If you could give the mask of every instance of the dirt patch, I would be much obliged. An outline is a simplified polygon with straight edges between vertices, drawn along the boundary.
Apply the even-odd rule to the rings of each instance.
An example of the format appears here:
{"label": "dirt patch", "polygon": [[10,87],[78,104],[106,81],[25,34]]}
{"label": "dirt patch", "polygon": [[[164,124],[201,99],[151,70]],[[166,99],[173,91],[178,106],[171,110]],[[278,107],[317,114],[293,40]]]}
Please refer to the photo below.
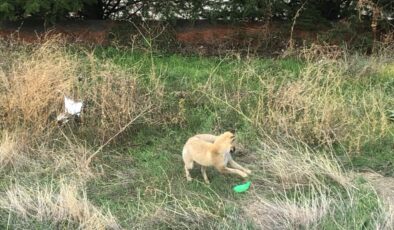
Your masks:
{"label": "dirt patch", "polygon": [[[208,22],[201,22],[197,23],[185,23],[176,27],[167,26],[167,31],[174,34],[170,34],[178,44],[184,47],[194,47],[210,49],[214,48],[249,49],[254,49],[261,48],[265,49],[273,47],[277,49],[282,48],[287,44],[288,36],[290,31],[287,27],[279,23],[253,23],[231,24],[212,24]],[[4,22],[0,23],[0,37],[7,38],[18,39],[27,42],[39,42],[48,37],[61,34],[71,42],[105,45],[111,43],[114,31],[124,30],[124,37],[128,39],[132,38],[132,33],[138,33],[133,24],[125,22],[97,20],[73,21],[60,22],[53,26],[47,27],[41,21],[30,21],[26,20],[17,22]],[[317,39],[317,32],[313,32],[300,30],[294,31],[294,38],[301,41],[306,39],[312,41]],[[153,23],[150,27],[158,26]]]}
{"label": "dirt patch", "polygon": [[382,176],[382,175],[375,172],[363,172],[359,174],[372,184],[374,188],[375,188],[377,192],[386,202],[390,207],[394,207],[394,178],[392,177],[388,177]]}
{"label": "dirt patch", "polygon": [[[101,20],[73,20],[60,22],[53,26],[46,27],[43,22],[26,20],[17,22],[0,22],[0,38],[9,38],[31,43],[40,42],[49,38],[53,35],[65,37],[68,42],[98,45],[105,45],[116,44],[138,46],[138,38],[146,45],[143,37],[148,37],[155,40],[155,45],[160,49],[189,54],[214,55],[222,54],[226,55],[234,51],[238,54],[256,54],[266,56],[275,56],[282,53],[288,46],[290,35],[290,24],[278,21],[262,22],[247,22],[234,24],[219,22],[214,24],[207,21],[188,22],[180,23],[174,26],[161,22],[152,21],[138,24],[121,21]],[[360,45],[365,46],[363,39],[355,41],[357,37],[363,38],[368,31],[364,31],[363,36],[349,29],[339,31],[335,31],[336,27],[343,28],[343,24],[339,22],[331,27],[317,26],[318,29],[313,30],[295,27],[292,35],[294,47],[301,47],[307,44],[338,45],[345,43],[351,47]]]}
{"label": "dirt patch", "polygon": [[38,21],[7,22],[2,22],[0,25],[0,37],[7,39],[15,39],[30,43],[40,42],[54,36],[60,35],[67,39],[69,42],[97,44],[102,45],[109,43],[108,36],[111,30],[116,25],[113,21],[93,20],[88,21],[72,21],[59,23],[54,26],[46,27],[42,22]]}

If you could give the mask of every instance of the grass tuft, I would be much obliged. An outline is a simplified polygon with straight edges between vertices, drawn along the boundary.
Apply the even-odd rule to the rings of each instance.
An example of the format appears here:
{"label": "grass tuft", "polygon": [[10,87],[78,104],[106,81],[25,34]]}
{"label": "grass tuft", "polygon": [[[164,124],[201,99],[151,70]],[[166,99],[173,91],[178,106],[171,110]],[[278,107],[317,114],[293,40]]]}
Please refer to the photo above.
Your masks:
{"label": "grass tuft", "polygon": [[7,190],[5,197],[0,198],[0,207],[16,214],[26,220],[33,218],[39,221],[43,221],[55,223],[61,223],[65,226],[78,226],[82,229],[118,229],[120,228],[115,219],[110,212],[104,213],[93,205],[87,200],[86,193],[80,191],[76,185],[60,183],[58,190],[55,189],[52,185],[43,187],[27,188],[19,185],[15,185]]}

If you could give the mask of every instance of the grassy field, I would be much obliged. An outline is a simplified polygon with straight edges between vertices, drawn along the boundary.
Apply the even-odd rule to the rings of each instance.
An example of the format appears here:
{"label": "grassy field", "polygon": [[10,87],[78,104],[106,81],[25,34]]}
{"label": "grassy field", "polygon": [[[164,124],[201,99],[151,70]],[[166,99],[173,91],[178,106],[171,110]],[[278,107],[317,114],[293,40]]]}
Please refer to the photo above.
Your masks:
{"label": "grassy field", "polygon": [[[394,207],[379,196],[371,185],[357,171],[374,170],[386,176],[393,176],[394,123],[390,118],[394,112],[394,58],[384,53],[369,57],[345,54],[337,60],[304,54],[303,58],[267,59],[259,58],[209,57],[185,56],[136,51],[113,47],[90,49],[83,47],[65,45],[60,41],[51,41],[38,45],[24,45],[6,42],[0,42],[0,167],[0,226],[5,229],[66,229],[70,228],[93,229],[342,229],[390,229],[394,224]],[[213,169],[208,169],[211,185],[205,185],[198,166],[192,170],[193,182],[186,183],[181,155],[182,146],[189,137],[197,133],[220,133],[230,129],[237,129],[237,150],[234,159],[252,170],[252,188],[245,194],[235,194],[231,187],[242,182],[241,178],[220,174]],[[62,126],[56,126],[56,115],[63,111],[63,95],[85,101],[81,124],[72,121]]]}

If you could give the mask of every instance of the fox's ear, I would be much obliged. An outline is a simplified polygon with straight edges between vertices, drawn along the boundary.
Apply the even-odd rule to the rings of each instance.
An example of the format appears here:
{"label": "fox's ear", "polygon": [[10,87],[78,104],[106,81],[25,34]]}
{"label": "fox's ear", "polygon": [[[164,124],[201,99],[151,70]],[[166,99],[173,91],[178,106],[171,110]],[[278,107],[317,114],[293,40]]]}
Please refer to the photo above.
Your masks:
{"label": "fox's ear", "polygon": [[231,129],[228,131],[234,134],[236,133],[236,129]]}

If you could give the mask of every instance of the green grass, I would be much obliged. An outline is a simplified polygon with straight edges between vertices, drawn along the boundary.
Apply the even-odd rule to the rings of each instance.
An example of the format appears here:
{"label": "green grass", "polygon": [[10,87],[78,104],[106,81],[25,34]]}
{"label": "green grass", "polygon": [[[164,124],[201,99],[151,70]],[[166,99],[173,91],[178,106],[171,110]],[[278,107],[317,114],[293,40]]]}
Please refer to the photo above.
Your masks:
{"label": "green grass", "polygon": [[[360,229],[375,229],[375,221],[379,221],[380,215],[384,210],[381,207],[379,203],[380,201],[376,199],[376,194],[363,178],[357,178],[356,183],[359,189],[353,193],[351,198],[346,195],[343,196],[349,198],[344,200],[343,199],[344,204],[332,208],[333,211],[322,220],[318,228],[325,229],[347,229],[351,228]],[[355,200],[354,204],[353,202],[347,202],[350,200]]]}
{"label": "green grass", "polygon": [[[190,132],[186,136],[198,132],[210,132],[219,126],[223,130],[230,128],[236,128],[250,134],[256,129],[238,113],[219,101],[215,100],[207,102],[205,97],[197,89],[212,81],[216,91],[222,88],[228,91],[235,91],[239,87],[246,91],[257,92],[264,89],[257,83],[261,80],[256,76],[263,76],[264,80],[275,81],[278,86],[291,83],[299,79],[301,70],[306,68],[306,62],[291,58],[275,60],[269,59],[235,60],[230,58],[198,57],[188,57],[177,55],[154,55],[128,51],[121,51],[115,48],[95,49],[95,55],[106,60],[110,60],[125,68],[137,65],[140,73],[149,77],[153,72],[162,79],[165,85],[167,94],[165,96],[170,110],[177,109],[179,100],[174,93],[179,91],[189,93],[186,103],[186,126]],[[385,109],[394,108],[394,100],[390,95],[394,94],[393,62],[380,70],[373,69],[370,58],[358,57],[347,69],[344,73],[344,80],[336,90],[340,94],[346,99],[343,103],[349,103],[353,100],[359,100],[365,96],[365,92],[371,92],[382,93],[386,103]],[[374,159],[382,163],[390,159],[392,148],[388,142],[394,137],[393,129],[391,124],[390,132],[383,137],[376,140],[371,136],[361,147],[361,153],[354,157],[355,161],[359,162],[360,157],[367,160],[379,151],[379,155]],[[241,87],[238,80],[245,75],[250,75]],[[365,116],[363,108],[356,108],[360,111],[355,111],[360,117]],[[247,98],[249,104],[255,103],[256,97]],[[245,106],[241,110],[248,116],[247,110]],[[364,166],[356,162],[355,166]],[[178,136],[180,131],[175,127]],[[241,136],[245,134],[240,132]]]}
{"label": "green grass", "polygon": [[[92,194],[91,199],[100,206],[110,207],[112,213],[119,218],[121,226],[131,226],[147,217],[147,222],[153,221],[149,215],[154,213],[157,208],[173,209],[177,212],[181,211],[197,219],[188,223],[192,229],[202,224],[207,226],[220,225],[221,218],[229,218],[235,212],[240,212],[240,208],[235,202],[243,197],[232,192],[232,186],[241,182],[241,179],[222,175],[212,169],[208,169],[208,174],[211,179],[211,186],[204,185],[199,166],[195,167],[191,172],[194,179],[192,183],[187,183],[184,174],[184,170],[182,166],[181,151],[183,139],[187,136],[179,137],[179,132],[175,133],[160,132],[144,132],[135,137],[135,144],[140,146],[123,151],[102,156],[102,161],[109,166],[105,177],[98,181],[94,181],[88,185],[88,193]],[[178,221],[172,220],[168,223],[160,223],[160,228],[179,226],[184,221],[181,216],[167,211],[169,216],[175,215]],[[205,223],[197,215],[203,215],[205,211],[214,216],[207,217],[211,222]],[[244,221],[238,222],[228,219],[233,225],[242,225]],[[179,210],[178,205],[185,206],[186,210]],[[192,213],[198,208],[200,213]],[[150,143],[145,142],[150,139]],[[115,175],[121,173],[123,175]]]}
{"label": "green grass", "polygon": [[[191,100],[186,103],[185,128],[171,127],[160,128],[150,132],[141,131],[133,139],[142,146],[127,150],[127,155],[133,163],[132,167],[138,172],[133,181],[125,187],[121,186],[113,188],[115,195],[123,198],[108,200],[106,193],[101,199],[100,205],[109,205],[117,217],[127,213],[132,213],[140,219],[147,210],[135,211],[135,203],[150,204],[155,207],[160,206],[170,206],[174,202],[188,199],[193,205],[218,216],[209,220],[208,226],[231,228],[237,226],[241,228],[254,228],[249,219],[240,222],[230,219],[233,212],[242,213],[242,200],[247,199],[248,195],[237,195],[231,192],[231,187],[241,181],[238,179],[220,175],[213,170],[207,171],[211,178],[211,186],[206,186],[203,182],[199,169],[192,170],[192,174],[195,179],[192,183],[186,184],[183,174],[180,151],[185,140],[194,133],[220,131],[230,128],[237,128],[240,142],[255,145],[259,135],[253,125],[243,119],[242,115],[236,113],[222,104],[213,105],[205,102]],[[167,99],[172,105],[172,109],[176,109],[177,99],[171,92],[178,91],[186,91],[190,92],[203,85],[211,79],[218,88],[224,87],[229,90],[235,90],[237,86],[237,80],[245,74],[258,75],[264,74],[267,78],[271,74],[278,85],[298,79],[301,69],[305,68],[305,63],[294,59],[275,60],[267,59],[255,59],[250,62],[227,59],[195,57],[186,57],[175,55],[150,56],[146,54],[139,54],[108,50],[101,50],[96,53],[99,58],[111,59],[119,65],[124,67],[138,65],[142,74],[151,75],[153,70],[163,81],[168,92]],[[369,190],[362,189],[351,198],[361,202],[354,206],[342,207],[321,221],[317,228],[323,227],[327,229],[350,228],[373,228],[369,218],[381,211],[376,199],[376,195]],[[361,148],[361,153],[351,157],[350,169],[357,169],[367,167],[378,170],[389,162],[393,162],[391,141],[394,137],[391,132],[386,138],[365,143]],[[349,80],[337,90],[355,92],[361,96],[365,90],[371,90],[384,88],[384,93],[394,93],[391,81],[387,74],[376,73],[356,80],[350,76],[354,73],[349,73]],[[258,86],[259,79],[250,77],[245,87],[249,90],[262,90]],[[147,188],[161,190],[160,194],[146,195],[142,189]],[[98,190],[106,191],[105,187],[94,185]],[[123,217],[132,223],[134,217]],[[196,93],[191,97],[197,100],[202,95],[194,97]],[[165,227],[167,223],[161,223],[160,227]],[[345,194],[343,202],[349,199]],[[143,144],[149,139],[150,145]],[[223,224],[223,219],[231,224]],[[130,197],[138,197],[138,201]],[[252,151],[253,146],[247,148]],[[126,220],[125,226],[129,225]],[[221,200],[218,204],[217,198]],[[131,165],[127,165],[125,170]]]}
{"label": "green grass", "polygon": [[[91,69],[106,63],[114,64],[126,73],[136,72],[148,93],[156,78],[164,88],[160,102],[154,101],[154,105],[159,107],[155,114],[149,114],[152,123],[142,119],[130,127],[99,153],[90,166],[97,176],[82,183],[88,198],[95,206],[110,210],[123,228],[152,229],[210,229],[256,229],[261,228],[248,211],[250,204],[258,203],[257,197],[275,202],[287,202],[301,207],[310,205],[310,200],[326,196],[334,202],[329,204],[330,210],[316,223],[309,225],[299,224],[288,216],[289,226],[301,228],[334,229],[374,229],[384,210],[375,192],[362,183],[349,178],[356,188],[345,188],[323,173],[315,176],[322,182],[311,190],[309,186],[293,181],[289,186],[266,168],[268,162],[263,162],[261,141],[265,143],[278,143],[284,148],[295,142],[294,152],[303,152],[305,144],[317,154],[334,153],[332,160],[341,159],[346,171],[370,168],[392,176],[394,128],[393,121],[380,125],[382,110],[394,109],[394,83],[393,79],[394,69],[392,60],[385,60],[383,69],[375,68],[380,61],[372,58],[354,57],[354,63],[343,62],[309,63],[294,58],[280,59],[253,58],[249,60],[238,60],[230,58],[186,56],[170,54],[145,53],[111,47],[98,47],[92,52],[96,62],[92,65],[80,47],[73,47],[66,52],[79,57],[81,72],[89,76]],[[211,185],[204,184],[198,165],[192,171],[193,182],[187,183],[184,173],[181,151],[186,140],[197,133],[218,133],[235,128],[240,149],[234,158],[252,169],[252,189],[246,194],[235,194],[232,190],[233,186],[242,182],[240,178],[220,174],[213,169],[207,170]],[[37,167],[27,166],[15,170],[7,168],[0,172],[0,192],[4,195],[15,178],[24,185],[57,183],[64,175],[71,175],[68,180],[73,180],[72,167],[54,170],[53,160],[37,161]],[[65,136],[95,151],[103,141],[94,135],[94,130],[66,126],[70,130],[64,129]],[[1,209],[0,226],[18,228],[18,215]],[[41,228],[48,223],[30,218],[22,227]],[[66,142],[64,136],[57,133],[48,142]],[[51,154],[64,154],[61,148],[58,144]],[[300,162],[318,167],[312,158]],[[57,225],[49,221],[49,228],[63,227],[62,223]],[[327,136],[319,137],[320,130],[326,131]],[[332,110],[323,110],[331,105]],[[3,70],[11,70],[6,65]],[[333,143],[325,141],[328,137]],[[294,94],[285,94],[294,90]],[[325,116],[329,112],[332,116]]]}

